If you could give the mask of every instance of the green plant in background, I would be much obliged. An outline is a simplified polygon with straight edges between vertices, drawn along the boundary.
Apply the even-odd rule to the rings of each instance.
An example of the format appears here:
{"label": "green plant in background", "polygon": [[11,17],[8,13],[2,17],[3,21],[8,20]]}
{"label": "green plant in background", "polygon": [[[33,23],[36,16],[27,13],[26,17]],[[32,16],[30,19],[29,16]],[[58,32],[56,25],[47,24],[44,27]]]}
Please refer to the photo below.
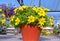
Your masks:
{"label": "green plant in background", "polygon": [[52,33],[48,30],[42,30],[41,36],[42,35],[50,35]]}
{"label": "green plant in background", "polygon": [[0,12],[2,12],[2,9],[0,9]]}
{"label": "green plant in background", "polygon": [[18,27],[21,25],[26,24],[32,24],[36,25],[41,28],[46,27],[44,26],[50,25],[50,21],[48,16],[47,15],[45,11],[46,9],[41,7],[37,7],[27,6],[21,6],[17,8],[14,10],[15,15],[14,15],[10,17],[10,21],[13,26]]}
{"label": "green plant in background", "polygon": [[55,27],[54,28],[53,33],[55,34],[59,34],[60,32],[60,25],[59,23],[57,28],[57,26]]}
{"label": "green plant in background", "polygon": [[12,26],[9,25],[12,25],[8,22],[10,21],[6,21],[10,19],[7,19],[3,13],[1,14],[0,15],[0,28],[7,28]]}
{"label": "green plant in background", "polygon": [[5,25],[6,19],[4,14],[0,14],[0,27],[4,27],[2,26]]}
{"label": "green plant in background", "polygon": [[57,29],[54,29],[53,33],[55,34],[59,34],[60,33],[60,29],[59,28],[55,28]]}

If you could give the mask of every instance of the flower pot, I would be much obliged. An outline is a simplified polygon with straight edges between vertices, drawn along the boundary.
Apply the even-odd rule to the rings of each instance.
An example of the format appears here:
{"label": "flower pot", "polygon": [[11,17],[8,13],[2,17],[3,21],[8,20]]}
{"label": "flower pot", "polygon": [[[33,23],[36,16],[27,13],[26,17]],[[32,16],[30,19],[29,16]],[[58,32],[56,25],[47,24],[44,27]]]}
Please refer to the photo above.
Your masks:
{"label": "flower pot", "polygon": [[42,30],[35,25],[31,25],[27,24],[25,25],[21,25],[20,27],[22,35],[23,41],[39,41],[41,31]]}

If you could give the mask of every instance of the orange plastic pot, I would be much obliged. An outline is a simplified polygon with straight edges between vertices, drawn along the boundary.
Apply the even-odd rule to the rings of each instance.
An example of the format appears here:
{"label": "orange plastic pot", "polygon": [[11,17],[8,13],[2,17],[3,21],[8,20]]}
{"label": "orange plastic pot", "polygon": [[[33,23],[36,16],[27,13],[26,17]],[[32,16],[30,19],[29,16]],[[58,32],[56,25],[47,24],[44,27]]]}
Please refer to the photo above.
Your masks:
{"label": "orange plastic pot", "polygon": [[41,31],[40,27],[39,29],[36,25],[31,25],[25,24],[27,25],[21,25],[20,27],[22,35],[23,41],[39,41]]}

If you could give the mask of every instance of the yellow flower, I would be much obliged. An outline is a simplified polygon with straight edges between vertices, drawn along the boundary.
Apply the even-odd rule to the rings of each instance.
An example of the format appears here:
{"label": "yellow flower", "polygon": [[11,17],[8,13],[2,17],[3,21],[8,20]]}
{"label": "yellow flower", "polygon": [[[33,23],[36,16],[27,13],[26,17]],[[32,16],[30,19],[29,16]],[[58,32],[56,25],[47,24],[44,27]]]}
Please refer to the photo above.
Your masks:
{"label": "yellow flower", "polygon": [[40,7],[46,11],[50,11],[51,10],[42,6]]}
{"label": "yellow flower", "polygon": [[46,12],[44,10],[40,10],[38,13],[39,16],[46,16]]}
{"label": "yellow flower", "polygon": [[15,21],[15,25],[18,25],[20,23],[20,19],[18,17]]}
{"label": "yellow flower", "polygon": [[18,9],[23,11],[23,8],[22,7],[18,7],[20,8]]}
{"label": "yellow flower", "polygon": [[43,29],[43,25],[39,25],[38,28],[39,26],[42,30]]}
{"label": "yellow flower", "polygon": [[45,32],[46,35],[49,35],[50,33],[47,29]]}
{"label": "yellow flower", "polygon": [[15,10],[14,8],[14,13],[16,13],[18,9],[17,7]]}
{"label": "yellow flower", "polygon": [[0,9],[1,12],[3,10],[1,9]]}
{"label": "yellow flower", "polygon": [[1,15],[5,17],[5,14],[3,14]]}
{"label": "yellow flower", "polygon": [[31,9],[35,10],[34,11],[38,12],[38,9],[35,7]]}
{"label": "yellow flower", "polygon": [[45,21],[46,23],[45,18],[44,19],[43,17],[39,19],[39,23],[37,24],[44,25]]}
{"label": "yellow flower", "polygon": [[29,7],[27,6],[21,6],[20,5],[19,10],[23,10],[22,11],[27,8]]}
{"label": "yellow flower", "polygon": [[28,8],[28,6],[20,6],[24,9]]}
{"label": "yellow flower", "polygon": [[50,24],[54,23],[53,22],[53,18],[51,16],[50,18]]}
{"label": "yellow flower", "polygon": [[10,22],[13,21],[13,20],[15,16],[11,16],[10,18]]}
{"label": "yellow flower", "polygon": [[6,19],[4,19],[2,20],[1,21],[3,25],[6,21]]}
{"label": "yellow flower", "polygon": [[50,9],[46,8],[43,9],[46,11],[50,11]]}
{"label": "yellow flower", "polygon": [[35,12],[37,8],[33,7],[35,8],[32,8]]}
{"label": "yellow flower", "polygon": [[28,22],[30,23],[35,21],[35,17],[31,15],[32,16],[28,16]]}
{"label": "yellow flower", "polygon": [[39,11],[43,11],[44,9],[42,7],[38,7]]}

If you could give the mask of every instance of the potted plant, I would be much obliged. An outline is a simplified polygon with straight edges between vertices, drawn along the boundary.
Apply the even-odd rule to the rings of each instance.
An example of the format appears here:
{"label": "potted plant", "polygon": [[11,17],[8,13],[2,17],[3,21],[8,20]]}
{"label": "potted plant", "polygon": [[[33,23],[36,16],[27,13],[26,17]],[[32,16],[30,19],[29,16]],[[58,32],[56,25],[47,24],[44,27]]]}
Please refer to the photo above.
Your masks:
{"label": "potted plant", "polygon": [[6,31],[6,27],[4,26],[6,26],[5,22],[6,24],[6,19],[4,14],[0,14],[0,34],[7,34]]}
{"label": "potted plant", "polygon": [[11,16],[10,19],[11,24],[16,27],[20,27],[22,33],[23,41],[39,41],[40,34],[42,29],[43,28],[51,23],[48,21],[50,21],[48,16],[47,15],[45,11],[46,9],[41,7],[37,7],[27,6],[21,6],[19,7],[15,9],[14,8],[15,15]]}
{"label": "potted plant", "polygon": [[58,28],[57,28],[53,30],[53,33],[60,36],[60,29]]}

